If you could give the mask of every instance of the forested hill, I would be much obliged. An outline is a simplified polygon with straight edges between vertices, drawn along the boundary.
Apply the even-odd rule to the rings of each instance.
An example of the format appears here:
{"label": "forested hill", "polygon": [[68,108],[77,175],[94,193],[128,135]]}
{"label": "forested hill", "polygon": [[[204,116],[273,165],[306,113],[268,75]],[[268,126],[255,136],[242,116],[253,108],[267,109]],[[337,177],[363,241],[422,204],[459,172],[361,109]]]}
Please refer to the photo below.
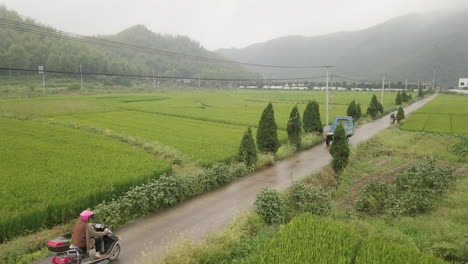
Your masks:
{"label": "forested hill", "polygon": [[[15,30],[0,27],[0,67],[27,68],[36,69],[38,65],[45,65],[46,70],[78,71],[80,62],[85,72],[100,72],[151,75],[153,70],[157,75],[166,76],[201,77],[230,78],[247,78],[259,76],[235,64],[225,64],[197,61],[179,57],[170,57],[154,53],[150,54],[123,49],[100,46],[35,34],[27,31],[20,32]],[[152,32],[144,26],[136,25],[117,34],[98,37],[156,49],[169,50],[192,55],[215,58],[223,58],[219,55],[205,49],[197,42],[183,36],[160,35]],[[17,13],[0,5],[0,18],[28,23],[36,25],[42,25],[29,18],[24,18]]]}
{"label": "forested hill", "polygon": [[[431,80],[435,67],[437,80],[448,87],[456,84],[459,77],[468,77],[468,10],[460,10],[449,14],[412,14],[396,18],[364,30],[349,32],[343,32],[315,37],[289,36],[251,45],[240,49],[222,49],[217,52],[222,55],[240,61],[270,64],[303,65],[322,65],[326,64],[337,65],[336,71],[372,78],[380,78],[385,71],[393,80],[403,80],[407,78],[415,80]],[[265,77],[291,76],[304,75],[308,76],[312,74],[323,75],[323,71],[297,70],[288,72],[271,69],[261,69]]]}

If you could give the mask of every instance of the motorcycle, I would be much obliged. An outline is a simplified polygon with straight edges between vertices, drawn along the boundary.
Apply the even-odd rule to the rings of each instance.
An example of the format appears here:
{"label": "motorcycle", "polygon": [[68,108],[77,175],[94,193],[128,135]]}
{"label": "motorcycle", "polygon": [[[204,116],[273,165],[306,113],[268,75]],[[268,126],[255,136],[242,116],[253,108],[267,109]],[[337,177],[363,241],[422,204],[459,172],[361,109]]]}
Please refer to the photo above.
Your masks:
{"label": "motorcycle", "polygon": [[[120,248],[119,238],[111,232],[100,239],[96,239],[95,249],[98,249],[101,254],[102,258],[98,259],[92,259],[88,253],[79,248],[72,245],[69,240],[63,237],[59,237],[46,243],[49,250],[54,253],[52,260],[52,264],[94,264],[106,261],[112,261],[118,258],[121,249]],[[106,226],[100,223],[92,224],[96,231],[101,232],[105,230]]]}
{"label": "motorcycle", "polygon": [[394,113],[393,112],[390,116],[390,120],[391,124],[394,124],[396,120],[396,117]]}

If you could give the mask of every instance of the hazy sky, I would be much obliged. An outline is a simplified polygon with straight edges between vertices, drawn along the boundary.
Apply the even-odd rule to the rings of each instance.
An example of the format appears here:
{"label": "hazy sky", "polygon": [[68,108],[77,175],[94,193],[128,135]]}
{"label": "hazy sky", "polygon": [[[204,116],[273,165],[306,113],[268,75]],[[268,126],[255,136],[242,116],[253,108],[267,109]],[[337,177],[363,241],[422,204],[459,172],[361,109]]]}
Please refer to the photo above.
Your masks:
{"label": "hazy sky", "polygon": [[185,35],[199,41],[208,49],[240,47],[286,35],[304,35],[309,36],[345,30],[354,30],[368,27],[394,17],[414,12],[425,12],[457,7],[465,4],[468,0],[301,0],[155,0],[9,0],[0,0],[7,7],[34,19],[62,30],[83,34],[104,34],[115,33],[136,24],[145,24],[152,32]]}

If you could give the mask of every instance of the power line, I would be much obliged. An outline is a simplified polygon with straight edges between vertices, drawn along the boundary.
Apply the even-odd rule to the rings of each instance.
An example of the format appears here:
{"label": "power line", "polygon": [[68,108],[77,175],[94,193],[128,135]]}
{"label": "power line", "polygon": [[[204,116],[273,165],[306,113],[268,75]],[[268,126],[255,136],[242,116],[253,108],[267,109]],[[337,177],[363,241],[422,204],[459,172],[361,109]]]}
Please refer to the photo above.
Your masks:
{"label": "power line", "polygon": [[[253,81],[257,82],[268,81],[281,81],[304,80],[310,80],[314,79],[325,78],[325,76],[311,76],[307,77],[285,78],[277,78],[255,79],[231,78],[210,78],[206,77],[204,78],[194,77],[172,76],[141,75],[131,74],[106,73],[88,72],[77,72],[65,71],[45,70],[44,68],[43,72],[46,73],[59,74],[76,75],[97,76],[120,77],[141,78],[162,79],[185,80],[192,80],[215,81]],[[33,72],[38,72],[38,70],[34,69],[11,68],[7,67],[0,67],[0,70],[7,71]]]}
{"label": "power line", "polygon": [[331,65],[294,66],[264,64],[244,62],[237,62],[229,60],[194,55],[178,52],[160,49],[144,47],[132,44],[83,35],[54,29],[16,21],[0,18],[0,27],[14,30],[27,32],[52,37],[76,41],[89,44],[98,45],[106,47],[119,48],[123,48],[135,51],[150,53],[156,53],[171,57],[183,57],[196,60],[200,60],[221,63],[241,65],[256,67],[273,68],[300,69],[309,69],[316,68],[335,67]]}

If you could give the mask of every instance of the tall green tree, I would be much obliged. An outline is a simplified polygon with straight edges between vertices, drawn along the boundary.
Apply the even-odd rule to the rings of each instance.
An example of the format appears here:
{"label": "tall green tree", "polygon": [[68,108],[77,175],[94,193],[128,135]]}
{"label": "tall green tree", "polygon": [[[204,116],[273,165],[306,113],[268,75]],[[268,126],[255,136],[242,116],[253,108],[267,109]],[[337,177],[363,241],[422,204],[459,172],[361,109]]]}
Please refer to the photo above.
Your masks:
{"label": "tall green tree", "polygon": [[323,131],[323,127],[320,119],[319,104],[315,101],[309,101],[304,111],[303,116],[303,128],[306,133],[322,133]]}
{"label": "tall green tree", "polygon": [[301,144],[301,134],[302,124],[300,116],[299,111],[296,104],[292,110],[290,114],[290,116],[287,123],[287,128],[286,128],[288,135],[289,142],[294,145],[297,149],[299,149]]}
{"label": "tall green tree", "polygon": [[400,106],[397,113],[396,117],[398,124],[401,120],[405,119],[405,116],[403,108]]}
{"label": "tall green tree", "polygon": [[258,157],[257,153],[257,149],[254,140],[251,128],[249,127],[245,132],[242,139],[239,147],[238,156],[237,160],[240,162],[244,162],[248,167],[255,165],[256,162]]}
{"label": "tall green tree", "polygon": [[355,120],[359,120],[361,118],[362,114],[362,112],[360,104],[358,103],[356,106],[356,115],[357,119]]}
{"label": "tall green tree", "polygon": [[383,112],[383,108],[382,104],[378,102],[376,95],[373,95],[372,99],[371,100],[370,104],[367,110],[367,114],[368,114],[374,119],[375,119],[380,111],[381,115]]}
{"label": "tall green tree", "polygon": [[403,91],[402,95],[401,93],[401,101],[405,103],[409,101],[408,95],[407,95],[406,91]]}
{"label": "tall green tree", "polygon": [[354,100],[348,105],[347,112],[347,116],[350,116],[354,118],[355,120],[356,118],[357,112],[355,100]]}
{"label": "tall green tree", "polygon": [[330,148],[330,152],[333,158],[332,165],[335,171],[339,173],[347,166],[350,154],[350,150],[344,128],[342,124],[338,124],[333,135],[332,144]]}
{"label": "tall green tree", "polygon": [[256,140],[260,151],[265,153],[269,152],[272,153],[276,153],[279,147],[279,142],[277,132],[277,125],[275,121],[273,106],[270,102],[263,111],[258,127]]}
{"label": "tall green tree", "polygon": [[421,87],[419,87],[418,90],[418,97],[423,98],[424,97],[424,93]]}
{"label": "tall green tree", "polygon": [[400,92],[398,92],[395,100],[395,105],[400,105],[402,104],[402,100]]}

